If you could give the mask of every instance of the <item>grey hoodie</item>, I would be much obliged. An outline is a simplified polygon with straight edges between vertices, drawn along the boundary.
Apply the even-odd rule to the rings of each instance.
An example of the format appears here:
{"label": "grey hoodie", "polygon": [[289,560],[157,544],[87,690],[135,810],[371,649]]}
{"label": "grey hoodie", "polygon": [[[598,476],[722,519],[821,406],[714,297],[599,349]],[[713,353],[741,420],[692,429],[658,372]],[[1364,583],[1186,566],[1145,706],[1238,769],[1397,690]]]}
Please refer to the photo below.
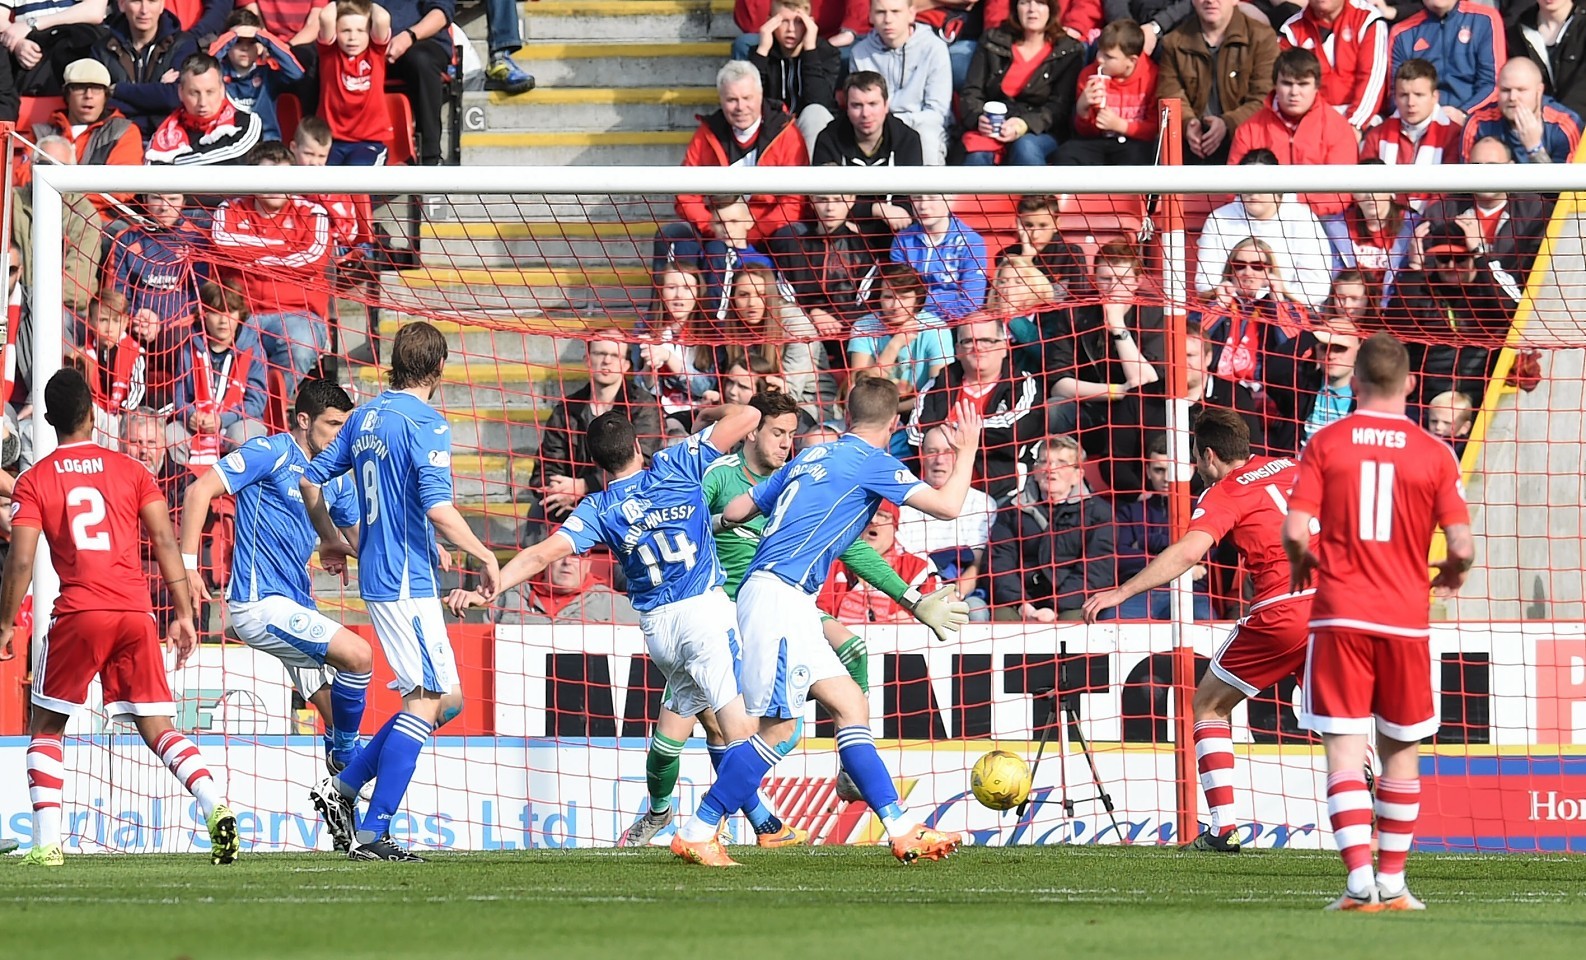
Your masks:
{"label": "grey hoodie", "polygon": [[946,43],[926,25],[915,24],[911,35],[899,49],[887,49],[873,32],[854,43],[852,70],[857,71],[875,71],[885,79],[890,97],[889,108],[891,113],[917,129],[915,115],[931,115],[943,131],[951,124],[950,113],[953,93],[951,64]]}

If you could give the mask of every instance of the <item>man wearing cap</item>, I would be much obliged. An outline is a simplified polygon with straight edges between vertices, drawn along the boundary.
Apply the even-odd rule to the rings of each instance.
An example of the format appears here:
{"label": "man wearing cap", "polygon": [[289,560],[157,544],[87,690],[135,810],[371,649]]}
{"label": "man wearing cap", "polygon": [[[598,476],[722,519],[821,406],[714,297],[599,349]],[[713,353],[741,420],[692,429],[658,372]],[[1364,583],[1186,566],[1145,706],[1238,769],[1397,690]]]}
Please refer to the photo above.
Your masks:
{"label": "man wearing cap", "polygon": [[1408,269],[1402,273],[1383,318],[1388,330],[1406,341],[1417,382],[1412,399],[1419,407],[1443,391],[1457,390],[1479,404],[1494,359],[1506,336],[1523,291],[1516,280],[1491,256],[1479,256],[1467,232],[1455,221],[1435,221],[1412,248]]}
{"label": "man wearing cap", "polygon": [[1301,447],[1322,427],[1353,412],[1356,405],[1352,382],[1355,361],[1360,343],[1359,331],[1353,321],[1343,315],[1326,318],[1311,335],[1314,339],[1311,362],[1303,365],[1299,375],[1300,405],[1297,411],[1302,430]]}
{"label": "man wearing cap", "polygon": [[[1538,252],[1551,214],[1551,203],[1540,194],[1528,192],[1492,192],[1443,196],[1428,203],[1423,213],[1426,222],[1450,219],[1464,228],[1478,254],[1495,259],[1523,284]],[[1515,162],[1507,146],[1495,137],[1485,137],[1474,142],[1466,158],[1468,164],[1511,164]]]}
{"label": "man wearing cap", "polygon": [[180,105],[175,79],[176,68],[188,57],[200,51],[195,38],[182,28],[176,15],[166,10],[166,0],[119,0],[119,10],[106,21],[105,30],[94,49],[94,57],[106,65],[111,78],[112,104],[137,125],[146,137],[162,120]]}
{"label": "man wearing cap", "polygon": [[[65,108],[54,112],[48,122],[33,125],[32,139],[36,142],[47,136],[58,136],[73,144],[77,164],[100,165],[142,165],[143,147],[139,130],[109,103],[110,76],[106,67],[96,60],[83,58],[66,66],[63,77]],[[95,193],[91,199],[102,216],[112,220],[116,214],[108,197]],[[125,201],[131,194],[117,194],[116,199]]]}

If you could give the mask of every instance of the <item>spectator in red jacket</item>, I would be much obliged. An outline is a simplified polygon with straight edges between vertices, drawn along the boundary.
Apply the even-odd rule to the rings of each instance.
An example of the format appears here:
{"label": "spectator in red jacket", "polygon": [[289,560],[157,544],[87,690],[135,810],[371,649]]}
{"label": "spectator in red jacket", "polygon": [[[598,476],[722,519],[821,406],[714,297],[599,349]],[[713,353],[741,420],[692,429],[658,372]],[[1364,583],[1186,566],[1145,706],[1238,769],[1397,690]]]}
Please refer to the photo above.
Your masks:
{"label": "spectator in red jacket", "polygon": [[[818,598],[818,607],[845,623],[905,623],[913,621],[913,616],[884,593],[850,573],[842,560],[835,561]],[[900,512],[898,505],[883,500],[862,534],[862,539],[876,551],[904,581],[923,594],[932,592],[940,587],[940,578],[934,563],[927,557],[908,552],[897,543],[896,535]]]}
{"label": "spectator in red jacket", "polygon": [[1155,162],[1157,137],[1160,119],[1156,89],[1158,73],[1155,63],[1144,55],[1145,34],[1137,22],[1128,19],[1111,22],[1099,34],[1095,61],[1082,70],[1078,79],[1078,96],[1073,128],[1078,136],[1060,145],[1055,160],[1056,164],[1088,165],[1149,165]]}
{"label": "spectator in red jacket", "polygon": [[[228,284],[243,291],[250,315],[269,363],[282,371],[288,396],[316,365],[328,342],[327,316],[329,293],[328,271],[332,250],[330,218],[323,207],[297,195],[278,193],[235,198],[222,203],[215,211],[212,228],[214,249],[227,268]],[[251,157],[254,166],[292,166],[291,154],[283,144],[272,142],[258,146]]]}
{"label": "spectator in red jacket", "polygon": [[[20,131],[31,136],[35,143],[50,135],[60,136],[73,145],[77,164],[142,165],[144,160],[142,136],[136,126],[109,103],[110,74],[104,65],[93,59],[80,59],[68,65],[63,74],[65,109],[54,111],[48,123],[34,124],[31,131]],[[95,193],[88,198],[108,221],[119,216],[111,204],[110,195]],[[30,182],[31,164],[23,162],[18,169],[17,186],[25,186]],[[131,200],[132,193],[117,193],[113,199],[125,202]]]}
{"label": "spectator in red jacket", "polygon": [[[717,73],[717,88],[722,108],[704,117],[687,147],[683,166],[741,167],[760,166],[808,166],[809,152],[793,120],[776,106],[765,103],[760,72],[751,64],[741,61],[729,61]],[[659,273],[668,260],[700,260],[703,240],[711,236],[711,212],[702,194],[680,194],[676,200],[676,210],[683,223],[668,224],[659,232],[654,251],[653,271]],[[747,198],[755,225],[749,239],[759,245],[779,229],[799,221],[802,203],[798,195],[757,194]]]}
{"label": "spectator in red jacket", "polygon": [[[1280,164],[1355,164],[1358,159],[1358,135],[1355,129],[1320,96],[1321,66],[1314,52],[1294,47],[1279,54],[1273,69],[1274,89],[1267,106],[1236,130],[1228,162],[1236,164],[1253,149],[1270,149]],[[1299,196],[1312,209],[1337,249],[1343,249],[1349,240],[1341,219],[1351,200],[1349,194],[1312,193]]]}
{"label": "spectator in red jacket", "polygon": [[1440,105],[1436,67],[1425,59],[1411,59],[1400,65],[1394,76],[1394,115],[1366,132],[1360,151],[1361,159],[1378,158],[1388,165],[1407,164],[1435,164],[1456,161],[1461,128]]}
{"label": "spectator in red jacket", "polygon": [[1318,56],[1322,68],[1321,96],[1358,130],[1364,130],[1379,113],[1383,101],[1389,64],[1388,43],[1389,25],[1379,8],[1368,0],[1310,0],[1305,8],[1286,22],[1278,35],[1283,49],[1298,48],[1309,50]]}

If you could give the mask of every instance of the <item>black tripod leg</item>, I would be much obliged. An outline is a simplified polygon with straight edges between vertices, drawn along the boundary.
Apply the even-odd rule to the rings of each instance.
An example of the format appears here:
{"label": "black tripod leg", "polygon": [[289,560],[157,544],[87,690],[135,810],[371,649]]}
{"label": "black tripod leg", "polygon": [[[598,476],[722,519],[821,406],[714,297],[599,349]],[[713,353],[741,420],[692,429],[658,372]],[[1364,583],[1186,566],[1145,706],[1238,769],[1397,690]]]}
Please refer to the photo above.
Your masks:
{"label": "black tripod leg", "polygon": [[1038,723],[1041,732],[1039,737],[1037,754],[1031,769],[1031,794],[1017,807],[1016,816],[1022,819],[1026,812],[1033,794],[1035,776],[1038,770],[1056,718],[1057,709],[1054,696],[1049,692],[1039,695],[1043,704],[1047,707],[1047,712]]}
{"label": "black tripod leg", "polygon": [[1119,830],[1115,815],[1114,803],[1104,785],[1095,761],[1093,753],[1081,729],[1077,706],[1070,702],[1065,704],[1065,712],[1070,729],[1070,734],[1080,746],[1092,774],[1093,782],[1098,792],[1098,796],[1108,814],[1112,827],[1121,840],[1126,839]]}

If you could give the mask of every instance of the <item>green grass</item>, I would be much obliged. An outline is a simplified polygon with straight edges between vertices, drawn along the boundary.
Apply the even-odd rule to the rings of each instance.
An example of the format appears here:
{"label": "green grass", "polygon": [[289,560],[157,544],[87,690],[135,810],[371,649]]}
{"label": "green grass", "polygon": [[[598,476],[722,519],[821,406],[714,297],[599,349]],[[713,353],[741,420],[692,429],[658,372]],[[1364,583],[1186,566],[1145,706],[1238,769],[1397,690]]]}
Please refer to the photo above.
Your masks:
{"label": "green grass", "polygon": [[712,871],[675,862],[662,850],[439,855],[426,865],[351,864],[327,855],[262,855],[219,869],[194,856],[71,857],[64,869],[34,872],[0,861],[0,955],[9,958],[202,958],[593,957],[725,960],[952,957],[956,960],[1178,958],[1384,958],[1579,958],[1586,943],[1586,860],[1559,856],[1414,856],[1411,885],[1431,906],[1424,915],[1334,915],[1320,910],[1341,888],[1342,867],[1330,854],[1267,850],[1227,858],[1154,849],[1050,847],[967,849],[948,862],[903,868],[876,847],[742,853],[743,870]]}

